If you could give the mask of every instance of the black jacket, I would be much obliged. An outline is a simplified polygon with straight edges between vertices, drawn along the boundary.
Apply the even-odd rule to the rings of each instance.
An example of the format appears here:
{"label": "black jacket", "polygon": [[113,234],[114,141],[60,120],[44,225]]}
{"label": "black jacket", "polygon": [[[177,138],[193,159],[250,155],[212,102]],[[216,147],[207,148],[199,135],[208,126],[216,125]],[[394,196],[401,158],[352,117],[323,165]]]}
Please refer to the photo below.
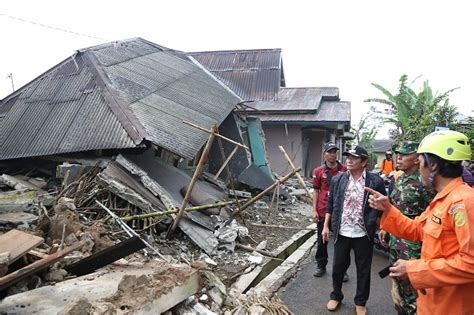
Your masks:
{"label": "black jacket", "polygon": [[[344,201],[344,195],[349,182],[349,171],[341,173],[332,178],[329,191],[326,213],[331,214],[330,230],[334,232],[336,243],[339,232]],[[381,216],[382,212],[376,210],[370,207],[368,203],[369,192],[365,191],[363,200],[364,214],[364,223],[367,234],[370,241],[373,241],[377,226],[377,219]],[[386,192],[383,180],[380,176],[366,171],[365,187],[370,187],[386,196]]]}

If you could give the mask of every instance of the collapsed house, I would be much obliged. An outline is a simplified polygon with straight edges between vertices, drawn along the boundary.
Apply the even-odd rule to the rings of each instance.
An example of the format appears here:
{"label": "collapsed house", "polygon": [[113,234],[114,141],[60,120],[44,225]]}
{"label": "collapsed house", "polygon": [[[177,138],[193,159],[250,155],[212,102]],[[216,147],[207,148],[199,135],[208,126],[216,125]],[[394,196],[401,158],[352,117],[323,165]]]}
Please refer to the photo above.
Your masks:
{"label": "collapsed house", "polygon": [[[0,102],[0,167],[3,175],[0,179],[0,229],[5,232],[0,237],[0,293],[12,295],[3,301],[0,311],[21,313],[46,312],[54,306],[56,311],[108,312],[116,309],[156,313],[157,309],[164,311],[197,292],[200,287],[193,271],[185,268],[203,269],[202,264],[194,264],[195,257],[172,249],[166,254],[167,240],[175,224],[204,254],[199,256],[206,266],[216,264],[211,258],[221,250],[234,251],[237,245],[251,251],[255,248],[237,243],[237,239],[249,238],[248,229],[233,220],[239,212],[255,204],[271,211],[265,203],[258,204],[258,199],[273,191],[277,207],[282,183],[296,173],[296,168],[284,178],[275,180],[270,172],[261,171],[252,160],[254,148],[249,149],[242,135],[241,120],[233,110],[242,102],[241,98],[194,59],[181,52],[163,47],[139,38],[82,49]],[[91,274],[95,271],[141,250],[148,259],[155,257],[160,260],[160,267],[151,261],[150,272],[120,281],[123,272],[134,274],[128,266],[125,271]],[[154,286],[164,282],[170,263],[185,262],[171,281],[183,293],[171,298],[167,290],[155,292]],[[44,284],[60,282],[74,276],[82,276],[81,301],[60,297],[78,288],[66,280],[58,292]],[[209,275],[216,290],[210,292],[214,309],[221,307],[227,294],[219,280]],[[135,305],[126,305],[121,295],[127,288],[139,295],[147,294],[153,297]],[[262,263],[262,256],[247,256],[242,263],[225,253],[221,259],[242,264],[239,268]],[[110,297],[91,291],[87,283],[92,278]],[[282,261],[277,255],[264,250],[265,246],[260,244],[258,251],[265,254],[268,259]],[[133,291],[147,282],[154,293]],[[251,281],[233,291],[236,297],[250,285]],[[19,292],[38,287],[42,288],[25,294]],[[299,223],[303,228],[309,223],[304,219]],[[88,299],[105,298],[100,302],[92,302]],[[308,237],[313,231],[309,229],[303,237]],[[280,194],[292,198],[283,189]],[[255,194],[238,190],[242,187]],[[280,215],[282,222],[287,221],[286,216]],[[32,228],[35,233],[24,233]]]}
{"label": "collapsed house", "polygon": [[241,124],[246,132],[252,152],[253,162],[260,168],[268,173],[274,172],[281,176],[288,171],[288,163],[278,150],[278,145],[283,145],[293,159],[294,163],[302,166],[302,173],[307,177],[311,176],[311,171],[322,163],[322,147],[325,142],[332,141],[336,143],[340,149],[344,148],[346,140],[351,139],[350,126],[350,102],[341,101],[339,97],[339,91],[338,87],[300,88],[286,88],[282,58],[280,49],[261,49],[259,50],[209,51],[188,53],[240,96],[244,101],[240,109],[242,120]]}
{"label": "collapsed house", "polygon": [[[335,140],[342,146],[350,113],[350,103],[340,102],[337,88],[286,89],[280,50],[186,53],[163,47],[140,38],[83,48],[0,102],[0,231],[0,239],[0,293],[8,292],[0,311],[23,313],[49,311],[103,313],[121,311],[152,313],[164,311],[187,299],[185,307],[204,313],[219,310],[224,304],[233,308],[237,299],[262,283],[261,292],[270,292],[263,278],[279,265],[302,243],[313,239],[314,227],[309,227],[311,210],[310,183],[301,178],[289,179],[302,168],[305,175],[320,158],[319,146],[326,140]],[[277,301],[255,299],[259,307],[284,309]],[[248,299],[237,306],[244,314],[255,307]],[[236,248],[248,251],[243,257],[233,255]],[[170,238],[177,224],[182,237]],[[277,153],[277,144],[282,144],[289,152]],[[267,233],[268,227],[282,229],[277,233]],[[307,202],[299,205],[295,196]],[[290,229],[303,230],[294,235]],[[40,287],[33,292],[20,292]],[[197,247],[193,250],[187,239]],[[202,289],[203,278],[207,288]]]}

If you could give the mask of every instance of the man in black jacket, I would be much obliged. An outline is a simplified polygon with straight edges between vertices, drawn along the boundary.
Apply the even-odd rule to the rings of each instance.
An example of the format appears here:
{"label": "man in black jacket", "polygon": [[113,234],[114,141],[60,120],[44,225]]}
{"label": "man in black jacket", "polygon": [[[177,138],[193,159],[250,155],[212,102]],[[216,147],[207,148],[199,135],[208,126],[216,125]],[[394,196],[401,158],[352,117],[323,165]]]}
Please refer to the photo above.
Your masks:
{"label": "man in black jacket", "polygon": [[324,227],[322,233],[323,241],[327,242],[329,238],[329,230],[333,232],[334,236],[333,281],[333,287],[327,307],[329,311],[335,311],[343,300],[342,285],[344,274],[350,264],[350,250],[354,251],[357,274],[357,288],[354,300],[357,315],[367,314],[366,303],[369,297],[370,289],[370,278],[374,236],[379,215],[376,209],[371,208],[367,202],[368,194],[364,188],[369,187],[385,195],[386,193],[383,181],[380,176],[364,171],[368,161],[368,153],[362,146],[356,146],[342,154],[347,157],[346,164],[348,171],[332,178],[329,192]]}

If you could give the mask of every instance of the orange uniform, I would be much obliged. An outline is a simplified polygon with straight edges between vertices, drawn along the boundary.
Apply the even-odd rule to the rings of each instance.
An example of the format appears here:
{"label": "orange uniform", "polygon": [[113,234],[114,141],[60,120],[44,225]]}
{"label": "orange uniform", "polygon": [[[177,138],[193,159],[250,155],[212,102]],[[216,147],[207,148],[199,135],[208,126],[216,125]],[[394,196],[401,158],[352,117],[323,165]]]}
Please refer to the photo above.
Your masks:
{"label": "orange uniform", "polygon": [[464,183],[461,178],[455,178],[442,191],[437,194],[428,207],[420,216],[412,220],[402,215],[400,211],[393,207],[382,216],[381,228],[398,237],[413,241],[422,241],[421,259],[408,261],[406,269],[409,279],[413,287],[418,290],[418,297],[417,302],[418,314],[457,314],[474,314],[474,190]]}

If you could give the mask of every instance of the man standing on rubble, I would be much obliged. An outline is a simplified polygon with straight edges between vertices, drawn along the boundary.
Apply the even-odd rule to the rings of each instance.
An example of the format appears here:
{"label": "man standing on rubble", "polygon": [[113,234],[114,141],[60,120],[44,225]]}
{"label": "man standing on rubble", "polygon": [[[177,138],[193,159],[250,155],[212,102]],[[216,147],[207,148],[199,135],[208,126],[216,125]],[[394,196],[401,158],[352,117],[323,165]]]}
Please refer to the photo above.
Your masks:
{"label": "man standing on rubble", "polygon": [[[315,258],[317,266],[314,275],[316,277],[322,277],[326,272],[326,267],[328,260],[327,242],[323,242],[322,237],[322,233],[326,211],[327,202],[327,198],[329,191],[329,186],[331,178],[342,172],[346,172],[346,167],[337,160],[337,151],[339,150],[335,143],[331,142],[327,142],[323,148],[323,156],[324,160],[323,165],[314,169],[313,174],[313,185],[314,189],[313,206],[313,220],[317,225],[317,246]],[[347,274],[345,274],[345,281],[348,280]]]}
{"label": "man standing on rubble", "polygon": [[366,303],[369,297],[372,256],[373,252],[373,243],[379,214],[377,210],[370,207],[367,201],[369,195],[364,189],[369,187],[385,195],[386,191],[383,180],[379,175],[365,171],[369,156],[367,152],[362,146],[355,146],[342,154],[347,157],[346,164],[348,171],[340,174],[332,179],[328,199],[324,227],[322,233],[323,241],[328,242],[330,226],[334,236],[334,251],[332,280],[333,287],[327,307],[328,311],[335,311],[343,300],[342,285],[344,274],[350,264],[351,257],[349,252],[354,251],[357,274],[357,285],[356,294],[354,299],[357,315],[367,315]]}
{"label": "man standing on rubble", "polygon": [[[421,176],[419,170],[419,161],[417,151],[419,143],[414,142],[404,142],[395,152],[397,155],[397,169],[403,172],[399,176],[395,175],[392,187],[389,191],[389,198],[393,205],[400,210],[402,214],[409,218],[413,219],[421,214],[426,208],[434,196],[432,190],[427,189],[423,186]],[[392,288],[392,297],[398,314],[416,314],[416,293],[408,280],[402,280],[392,279],[393,283]],[[389,245],[389,260],[390,264],[394,264],[398,259],[419,259],[421,251],[421,242],[413,242],[390,235]],[[385,239],[387,235],[387,231],[381,230],[379,234],[380,243],[386,246]]]}

